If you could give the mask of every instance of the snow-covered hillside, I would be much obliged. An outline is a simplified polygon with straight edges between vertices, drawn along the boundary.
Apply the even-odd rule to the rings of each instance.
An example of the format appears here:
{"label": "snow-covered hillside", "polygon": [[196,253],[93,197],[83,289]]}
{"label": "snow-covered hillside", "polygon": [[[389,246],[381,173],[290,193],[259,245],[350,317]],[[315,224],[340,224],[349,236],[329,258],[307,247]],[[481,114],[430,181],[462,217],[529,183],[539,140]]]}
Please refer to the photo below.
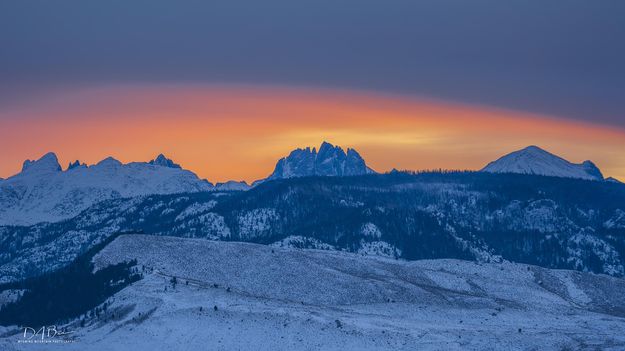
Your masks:
{"label": "snow-covered hillside", "polygon": [[575,178],[593,180],[604,180],[603,175],[596,165],[590,161],[585,161],[580,164],[575,164],[548,152],[536,146],[530,146],[526,148],[509,154],[487,165],[482,171],[494,173],[511,173],[528,174],[571,178]]}
{"label": "snow-covered hillside", "polygon": [[146,196],[108,200],[95,204],[75,217],[62,222],[38,224],[26,227],[0,226],[0,282],[14,281],[60,268],[94,245],[115,233],[133,231],[183,237],[259,242],[287,247],[328,249],[396,257],[408,260],[452,258],[490,262],[505,260],[553,268],[562,268],[620,276],[625,275],[625,186],[613,183],[562,178],[478,172],[462,173],[432,173],[415,175],[400,173],[359,177],[335,177],[297,178],[267,183],[245,192],[220,191]]}
{"label": "snow-covered hillside", "polygon": [[92,166],[87,166],[77,161],[72,164],[63,172],[54,153],[48,153],[36,161],[26,160],[21,173],[0,182],[0,225],[25,225],[47,221],[56,221],[72,217],[95,203],[112,198],[131,197],[152,194],[166,194],[212,190],[213,186],[208,182],[199,178],[192,172],[181,169],[177,164],[161,155],[151,162],[136,162],[124,164],[110,157]]}
{"label": "snow-covered hillside", "polygon": [[114,263],[136,258],[146,277],[109,298],[106,311],[98,317],[84,317],[83,327],[78,319],[66,326],[75,342],[56,344],[20,344],[21,334],[13,334],[13,328],[5,328],[0,349],[91,350],[175,350],[179,349],[238,350],[595,350],[622,350],[625,346],[625,280],[579,272],[548,269],[513,263],[483,264],[457,260],[430,260],[411,262],[330,251],[290,249],[250,244],[139,235],[120,236],[93,259],[97,269]]}

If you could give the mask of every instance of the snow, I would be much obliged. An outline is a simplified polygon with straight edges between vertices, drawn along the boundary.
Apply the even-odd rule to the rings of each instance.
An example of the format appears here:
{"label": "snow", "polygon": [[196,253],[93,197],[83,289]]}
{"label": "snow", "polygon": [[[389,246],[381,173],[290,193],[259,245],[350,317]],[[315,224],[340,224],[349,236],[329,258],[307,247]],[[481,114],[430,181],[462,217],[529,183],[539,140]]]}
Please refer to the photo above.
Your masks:
{"label": "snow", "polygon": [[10,290],[5,290],[0,292],[0,310],[6,304],[16,301],[17,301],[19,296],[23,294],[26,290],[22,289],[8,289]]}
{"label": "snow", "polygon": [[[585,305],[590,304],[593,300],[574,282],[578,276],[574,274],[561,274],[560,280],[564,283],[567,292],[571,300],[575,303],[579,305]],[[561,271],[556,273],[562,273]]]}
{"label": "snow", "polygon": [[223,183],[217,183],[215,186],[215,190],[222,191],[246,191],[252,188],[250,187],[252,186],[248,185],[245,181],[235,181],[231,180]]}
{"label": "snow", "polygon": [[603,226],[608,229],[625,229],[625,211],[618,209],[614,212],[614,216],[604,223]]}
{"label": "snow", "polygon": [[[252,244],[138,235],[120,236],[93,259],[96,269],[136,257],[139,267],[146,266],[145,278],[110,298],[107,312],[99,319],[87,318],[83,328],[75,320],[64,327],[74,331],[74,343],[33,345],[16,343],[22,336],[6,328],[4,337],[0,339],[0,349],[37,350],[233,350],[501,350],[622,350],[625,345],[625,310],[615,307],[625,304],[625,280],[571,271],[557,271],[513,263],[485,264],[455,260],[430,260],[409,262],[330,251],[288,249]],[[174,275],[179,283],[173,288],[170,281]]]}
{"label": "snow", "polygon": [[271,208],[259,208],[244,212],[238,217],[239,229],[239,234],[241,238],[247,238],[260,237],[269,232],[272,224],[278,221],[279,217],[275,210]]}
{"label": "snow", "polygon": [[175,219],[175,221],[181,221],[193,216],[209,211],[214,208],[217,202],[213,200],[205,203],[194,203],[181,212]]}
{"label": "snow", "polygon": [[579,270],[586,269],[583,263],[586,252],[590,251],[603,262],[603,269],[608,274],[621,276],[625,273],[625,269],[621,263],[620,256],[614,247],[604,240],[593,235],[591,230],[583,230],[568,239],[568,243],[567,250],[570,256],[567,260],[574,262]]}
{"label": "snow", "polygon": [[22,173],[48,173],[61,171],[61,167],[58,161],[57,156],[53,153],[49,152],[44,155],[38,160],[25,160],[22,167]]}
{"label": "snow", "polygon": [[184,224],[178,227],[182,229],[189,227],[196,227],[192,228],[191,237],[206,237],[212,239],[225,239],[231,237],[231,232],[224,219],[221,215],[209,212],[196,217],[193,217]]}
{"label": "snow", "polygon": [[586,161],[580,164],[575,164],[535,146],[531,146],[509,154],[487,165],[482,171],[493,173],[513,173],[528,174],[572,178],[577,178],[591,180],[603,180],[601,173],[597,167],[590,161]]}
{"label": "snow", "polygon": [[370,223],[365,223],[362,227],[361,231],[362,235],[366,237],[375,238],[379,239],[382,235],[382,234],[378,227],[374,224],[369,222]]}
{"label": "snow", "polygon": [[73,217],[83,210],[96,203],[108,199],[132,197],[153,194],[168,194],[189,192],[208,191],[213,189],[210,183],[200,179],[190,171],[168,166],[162,166],[141,162],[124,164],[110,157],[101,161],[97,165],[74,167],[63,172],[54,153],[49,153],[36,161],[25,160],[23,172],[0,182],[0,225],[28,225],[40,222],[52,222]]}
{"label": "snow", "polygon": [[534,230],[543,233],[557,233],[565,230],[572,231],[577,230],[577,226],[567,217],[565,212],[561,211],[555,202],[550,199],[539,199],[541,200],[530,201],[525,204],[519,201],[515,200],[511,202],[502,210],[498,210],[493,214],[493,218],[497,218],[497,220],[507,222],[508,229],[513,230]]}
{"label": "snow", "polygon": [[293,235],[279,241],[274,242],[269,246],[276,247],[296,249],[306,249],[329,250],[337,250],[334,246],[323,242],[317,239],[303,236]]}
{"label": "snow", "polygon": [[361,255],[369,255],[385,257],[390,258],[396,258],[400,256],[402,252],[401,250],[396,248],[395,246],[384,241],[377,241],[369,242],[361,241],[360,246],[357,253]]}

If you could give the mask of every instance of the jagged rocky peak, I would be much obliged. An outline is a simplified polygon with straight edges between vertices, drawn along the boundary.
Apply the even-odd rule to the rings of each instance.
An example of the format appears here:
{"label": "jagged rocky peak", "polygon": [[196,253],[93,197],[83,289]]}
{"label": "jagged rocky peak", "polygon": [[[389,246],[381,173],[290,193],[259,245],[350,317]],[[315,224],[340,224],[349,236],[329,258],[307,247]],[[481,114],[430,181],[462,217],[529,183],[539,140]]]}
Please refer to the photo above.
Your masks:
{"label": "jagged rocky peak", "polygon": [[347,149],[347,153],[339,146],[334,146],[328,142],[324,141],[318,149],[308,147],[304,149],[300,148],[292,151],[287,157],[280,159],[276,165],[274,172],[267,179],[277,179],[318,175],[323,176],[344,176],[376,173],[368,167],[365,162],[356,150],[352,149]]}
{"label": "jagged rocky peak", "polygon": [[520,150],[516,151],[504,156],[499,159],[488,164],[482,171],[493,173],[511,173],[528,174],[571,178],[575,178],[593,180],[604,180],[603,175],[597,166],[592,161],[585,161],[580,164],[572,163],[537,146],[530,146]]}
{"label": "jagged rocky peak", "polygon": [[25,160],[23,163],[22,172],[31,172],[35,171],[42,172],[54,172],[61,171],[62,169],[58,161],[56,154],[52,152],[48,152],[37,160]]}
{"label": "jagged rocky peak", "polygon": [[162,154],[159,154],[156,158],[148,162],[149,164],[159,166],[172,168],[176,168],[180,169],[182,167],[178,164],[177,164],[172,160],[168,158]]}
{"label": "jagged rocky peak", "polygon": [[73,161],[75,162],[69,162],[67,169],[68,171],[75,168],[82,167],[86,167],[86,164],[84,163],[82,163],[78,160]]}

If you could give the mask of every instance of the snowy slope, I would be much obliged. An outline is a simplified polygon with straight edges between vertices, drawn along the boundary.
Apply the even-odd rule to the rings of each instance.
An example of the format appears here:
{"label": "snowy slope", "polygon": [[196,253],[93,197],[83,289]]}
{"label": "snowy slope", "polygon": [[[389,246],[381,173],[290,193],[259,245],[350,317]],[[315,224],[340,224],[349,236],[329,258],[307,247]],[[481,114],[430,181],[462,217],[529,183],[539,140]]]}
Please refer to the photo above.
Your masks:
{"label": "snowy slope", "polygon": [[[7,329],[4,338],[0,339],[0,349],[92,350],[373,350],[622,350],[625,346],[625,337],[622,332],[625,327],[625,280],[577,272],[552,270],[517,264],[480,264],[456,260],[432,260],[409,262],[328,251],[288,249],[241,243],[212,242],[205,240],[133,235],[118,238],[94,258],[97,268],[137,257],[139,267],[145,266],[145,278],[112,297],[106,312],[98,318],[86,318],[84,328],[76,320],[67,326],[75,338],[73,343],[35,345],[16,343],[22,336]],[[174,289],[170,282],[174,275],[178,282]]]}
{"label": "snowy slope", "polygon": [[181,169],[174,163],[161,155],[149,163],[139,162],[124,164],[110,157],[95,165],[89,166],[74,163],[63,172],[54,153],[48,153],[36,161],[25,160],[22,172],[14,176],[0,182],[0,225],[22,225],[48,221],[56,221],[72,217],[95,203],[112,198],[131,197],[152,194],[169,194],[212,190],[212,185],[206,181],[198,178],[194,173]]}
{"label": "snowy slope", "polygon": [[529,263],[548,268],[562,268],[620,276],[625,274],[625,185],[561,178],[517,176],[476,172],[464,174],[379,175],[368,177],[323,177],[272,182],[245,192],[204,192],[116,199],[100,202],[71,219],[55,223],[41,223],[27,227],[0,227],[0,282],[14,281],[66,265],[82,252],[114,233],[131,230],[174,236],[270,243],[287,247],[331,249],[389,256],[412,260],[431,258],[455,258],[487,262],[508,261]]}
{"label": "snowy slope", "polygon": [[512,173],[529,174],[582,179],[595,180],[603,180],[603,176],[598,168],[590,161],[585,161],[580,164],[575,164],[548,152],[536,146],[530,146],[524,149],[510,153],[487,165],[482,171],[494,173]]}

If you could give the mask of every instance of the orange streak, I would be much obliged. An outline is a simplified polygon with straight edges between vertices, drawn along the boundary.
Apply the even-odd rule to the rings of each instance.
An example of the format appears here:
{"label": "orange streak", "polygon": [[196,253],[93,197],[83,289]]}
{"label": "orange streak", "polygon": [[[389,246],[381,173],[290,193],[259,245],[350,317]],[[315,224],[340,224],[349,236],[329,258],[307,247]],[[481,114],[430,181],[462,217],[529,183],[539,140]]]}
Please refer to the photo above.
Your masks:
{"label": "orange streak", "polygon": [[625,130],[514,111],[428,100],[419,100],[360,92],[245,86],[172,85],[128,86],[103,87],[78,91],[66,91],[42,97],[28,106],[15,106],[0,110],[0,150],[4,150],[0,163],[0,177],[18,173],[22,160],[36,158],[48,151],[55,151],[64,165],[74,159],[94,163],[111,155],[125,162],[151,159],[161,151],[187,168],[212,181],[235,179],[253,180],[264,177],[272,171],[275,161],[296,147],[317,146],[322,140],[357,149],[375,170],[448,168],[455,169],[478,169],[503,154],[531,144],[536,144],[575,162],[592,159],[608,174],[625,179],[625,156],[617,150],[625,150]]}

